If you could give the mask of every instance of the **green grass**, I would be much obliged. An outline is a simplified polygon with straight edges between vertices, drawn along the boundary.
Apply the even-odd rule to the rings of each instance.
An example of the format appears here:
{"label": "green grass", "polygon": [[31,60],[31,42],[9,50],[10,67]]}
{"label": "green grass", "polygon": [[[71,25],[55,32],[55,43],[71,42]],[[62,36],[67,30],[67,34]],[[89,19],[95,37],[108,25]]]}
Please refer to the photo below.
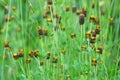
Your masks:
{"label": "green grass", "polygon": [[[47,18],[42,17],[45,12],[47,5],[47,0],[0,0],[0,80],[119,80],[120,78],[120,12],[119,14],[120,9],[119,0],[52,0],[53,4],[52,3],[53,13],[51,8],[51,11]],[[85,21],[83,25],[79,25],[79,16],[72,12],[72,5],[76,5],[77,9],[81,11],[83,8],[87,8],[87,16],[85,17]],[[86,39],[85,36],[86,32],[89,31],[95,30],[97,25],[101,26],[100,27],[100,34],[96,36],[96,42],[93,44],[90,43],[89,39]],[[48,31],[48,36],[43,36],[39,40],[38,33],[38,26],[40,26]],[[14,53],[19,53],[19,49],[24,49],[24,57],[18,59],[14,59],[13,56]],[[53,17],[54,13],[56,13],[61,16],[61,22],[57,28],[57,30],[54,30],[56,26],[56,18]],[[98,25],[94,24],[94,23],[89,21],[90,15],[93,15],[98,18],[99,18],[100,22]],[[38,57],[31,57],[27,54],[32,50],[39,50]],[[10,41],[9,45],[12,50],[7,50],[4,46],[4,41]],[[96,50],[98,46],[102,46],[103,50],[102,54],[97,53]],[[9,18],[14,15],[14,19],[6,22],[4,18],[6,15]],[[93,57],[97,60],[96,66],[91,66]],[[58,60],[57,63],[52,63],[53,57],[57,57]],[[4,13],[5,9],[3,8],[8,5],[8,13],[6,14]],[[49,61],[46,58],[47,52],[51,53]],[[68,12],[64,11],[66,6],[70,6],[70,10]],[[114,22],[113,26],[110,25],[110,18],[113,18]],[[31,61],[28,65],[25,60],[30,57]],[[101,9],[105,9],[105,14],[101,16]],[[84,44],[87,48],[84,52],[81,48]],[[48,18],[52,18],[52,22],[47,23],[47,19]],[[76,37],[72,39],[70,34],[76,34]],[[44,65],[40,66],[40,61],[44,60],[43,64]],[[95,49],[91,49],[91,45],[95,45]],[[98,5],[103,1],[105,3],[101,6]],[[96,7],[92,8],[92,5],[93,1]],[[12,9],[14,5],[16,9],[14,12]],[[60,30],[63,27],[65,27],[65,31]],[[61,54],[63,50],[65,50],[65,54]],[[20,29],[20,31],[17,30]]]}

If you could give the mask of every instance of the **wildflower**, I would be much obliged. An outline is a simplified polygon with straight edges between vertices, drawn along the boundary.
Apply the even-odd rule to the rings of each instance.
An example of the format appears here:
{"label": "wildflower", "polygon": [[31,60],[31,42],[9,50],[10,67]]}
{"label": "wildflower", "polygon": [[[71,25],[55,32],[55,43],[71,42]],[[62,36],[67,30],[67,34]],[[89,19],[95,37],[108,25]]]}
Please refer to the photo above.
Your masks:
{"label": "wildflower", "polygon": [[82,12],[86,18],[87,12],[87,8],[82,8]]}
{"label": "wildflower", "polygon": [[43,31],[40,25],[38,28],[38,33],[39,35],[43,35]]}
{"label": "wildflower", "polygon": [[95,24],[99,24],[100,23],[99,18],[95,18],[94,22]]}
{"label": "wildflower", "polygon": [[65,31],[65,27],[63,25],[61,28],[62,31]]}
{"label": "wildflower", "polygon": [[100,33],[100,26],[96,26],[95,33],[98,34]]}
{"label": "wildflower", "polygon": [[74,6],[76,5],[72,6],[72,12],[76,12],[76,6]]}
{"label": "wildflower", "polygon": [[75,38],[76,36],[76,34],[72,33],[71,36],[71,38]]}
{"label": "wildflower", "polygon": [[69,11],[69,8],[71,7],[67,6],[66,7],[66,11]]}
{"label": "wildflower", "polygon": [[85,75],[88,75],[88,71],[85,71]]}
{"label": "wildflower", "polygon": [[50,14],[50,6],[47,6],[45,13],[46,15]]}
{"label": "wildflower", "polygon": [[92,22],[95,21],[95,17],[93,15],[89,17],[91,18],[89,19],[91,23]]}
{"label": "wildflower", "polygon": [[95,43],[96,39],[95,37],[91,37],[90,39],[90,43]]}
{"label": "wildflower", "polygon": [[21,27],[17,27],[17,31],[20,32],[21,31]]}
{"label": "wildflower", "polygon": [[48,31],[45,29],[44,31],[43,29],[43,33],[46,37],[48,35]]}
{"label": "wildflower", "polygon": [[42,66],[44,64],[44,60],[41,60],[40,62],[40,66]]}
{"label": "wildflower", "polygon": [[84,19],[85,15],[81,13],[80,16],[79,20],[79,24],[82,25],[84,24]]}
{"label": "wildflower", "polygon": [[46,59],[50,59],[50,52],[48,52],[47,55]]}
{"label": "wildflower", "polygon": [[81,11],[80,13],[80,10],[76,10],[76,14],[79,15],[80,15]]}
{"label": "wildflower", "polygon": [[14,20],[15,16],[12,15],[9,20],[10,21]]}
{"label": "wildflower", "polygon": [[88,48],[84,45],[82,46],[81,47],[82,51],[84,51]]}
{"label": "wildflower", "polygon": [[16,7],[14,6],[12,6],[12,11],[15,11],[16,9]]}
{"label": "wildflower", "polygon": [[97,61],[94,57],[92,60],[92,66],[96,66],[97,65]]}
{"label": "wildflower", "polygon": [[109,23],[110,21],[110,26],[113,26],[114,24],[114,19],[112,18],[110,18]]}
{"label": "wildflower", "polygon": [[50,5],[52,5],[52,0],[48,0],[47,3]]}
{"label": "wildflower", "polygon": [[38,56],[39,51],[38,50],[34,50],[34,53],[33,53],[35,57],[39,57]]}
{"label": "wildflower", "polygon": [[65,54],[65,50],[62,50],[61,53],[64,54]]}
{"label": "wildflower", "polygon": [[52,22],[52,20],[53,19],[49,18],[48,17],[47,22]]}
{"label": "wildflower", "polygon": [[57,63],[58,60],[57,57],[53,57],[52,62],[53,63]]}
{"label": "wildflower", "polygon": [[92,30],[91,33],[93,37],[96,37],[96,33],[95,30]]}
{"label": "wildflower", "polygon": [[4,44],[5,49],[6,48],[11,47],[9,45],[9,41],[5,41]]}
{"label": "wildflower", "polygon": [[95,7],[95,3],[93,1],[92,3],[92,8],[94,8]]}
{"label": "wildflower", "polygon": [[102,46],[98,46],[97,50],[95,51],[98,53],[102,54],[103,50]]}
{"label": "wildflower", "polygon": [[101,11],[101,15],[104,15],[105,14],[105,10],[103,8]]}
{"label": "wildflower", "polygon": [[67,80],[70,80],[70,75],[69,74],[66,76]]}
{"label": "wildflower", "polygon": [[47,18],[47,14],[45,13],[43,13],[42,16],[43,18]]}
{"label": "wildflower", "polygon": [[24,55],[24,50],[22,49],[20,49],[18,55],[19,57],[23,57]]}
{"label": "wildflower", "polygon": [[8,12],[8,6],[7,4],[4,8],[4,14],[7,14]]}
{"label": "wildflower", "polygon": [[26,61],[26,62],[28,65],[31,61],[32,60],[28,58]]}
{"label": "wildflower", "polygon": [[14,53],[13,56],[14,59],[18,59],[19,57],[17,53]]}
{"label": "wildflower", "polygon": [[86,38],[90,38],[91,36],[91,32],[89,31],[87,32],[86,33]]}
{"label": "wildflower", "polygon": [[29,52],[29,56],[32,57],[34,57],[34,51],[33,50]]}

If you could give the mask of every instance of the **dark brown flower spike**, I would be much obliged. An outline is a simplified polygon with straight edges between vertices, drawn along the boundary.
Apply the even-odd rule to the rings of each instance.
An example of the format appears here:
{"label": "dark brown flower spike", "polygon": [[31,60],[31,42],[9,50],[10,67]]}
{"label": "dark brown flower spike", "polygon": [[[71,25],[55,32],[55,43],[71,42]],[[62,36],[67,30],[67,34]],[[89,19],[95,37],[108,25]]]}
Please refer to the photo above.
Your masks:
{"label": "dark brown flower spike", "polygon": [[84,19],[85,15],[82,13],[81,12],[79,19],[79,24],[82,25],[84,24]]}

